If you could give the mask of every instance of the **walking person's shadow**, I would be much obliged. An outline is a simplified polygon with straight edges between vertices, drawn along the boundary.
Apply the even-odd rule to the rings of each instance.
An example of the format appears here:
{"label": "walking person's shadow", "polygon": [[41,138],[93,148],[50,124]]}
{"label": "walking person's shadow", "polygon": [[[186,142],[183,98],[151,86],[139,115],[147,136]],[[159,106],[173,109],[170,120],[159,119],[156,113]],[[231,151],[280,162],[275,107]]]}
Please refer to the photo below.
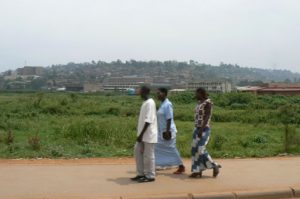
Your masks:
{"label": "walking person's shadow", "polygon": [[[117,183],[115,184],[122,185],[126,185],[135,184],[137,183],[131,180],[130,181],[130,177],[119,177],[114,179],[110,178],[112,179],[107,179],[107,181]],[[134,174],[136,173],[132,171],[128,171],[127,173],[135,175]]]}
{"label": "walking person's shadow", "polygon": [[[186,181],[197,180],[188,177],[188,174],[184,173],[185,174],[176,175],[171,172],[171,169],[164,169],[166,170],[161,170],[157,171],[157,177],[162,176],[175,179],[177,180],[181,180]],[[112,179],[114,178],[107,179],[107,181],[113,182],[119,185],[129,185],[138,184],[135,182],[130,180],[130,177],[119,177],[117,178]],[[211,177],[203,175],[201,179],[210,179]],[[134,171],[129,171],[126,173],[131,174],[132,174],[132,176],[136,174]]]}

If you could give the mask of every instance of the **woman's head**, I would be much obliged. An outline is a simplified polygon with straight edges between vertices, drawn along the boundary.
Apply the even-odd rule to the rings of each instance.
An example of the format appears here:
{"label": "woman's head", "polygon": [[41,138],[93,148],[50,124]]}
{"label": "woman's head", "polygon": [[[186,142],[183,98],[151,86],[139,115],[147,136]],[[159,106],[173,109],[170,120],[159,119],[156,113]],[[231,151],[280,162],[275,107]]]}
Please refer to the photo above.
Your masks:
{"label": "woman's head", "polygon": [[157,98],[162,101],[163,100],[165,100],[168,94],[168,90],[165,88],[158,88],[157,91]]}
{"label": "woman's head", "polygon": [[196,91],[196,99],[199,100],[207,99],[208,98],[208,94],[204,88],[198,88]]}

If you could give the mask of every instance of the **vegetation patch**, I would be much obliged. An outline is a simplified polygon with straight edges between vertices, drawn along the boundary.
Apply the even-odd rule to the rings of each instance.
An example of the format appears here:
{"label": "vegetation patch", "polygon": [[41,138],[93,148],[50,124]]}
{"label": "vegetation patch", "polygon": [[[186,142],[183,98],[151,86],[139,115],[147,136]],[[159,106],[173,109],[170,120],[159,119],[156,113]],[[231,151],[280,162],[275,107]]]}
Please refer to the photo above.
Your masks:
{"label": "vegetation patch", "polygon": [[[136,139],[136,132],[138,116],[142,100],[136,96],[117,95],[113,93],[88,94],[72,93],[25,93],[1,92],[0,97],[0,158],[35,158],[39,157],[52,158],[114,157],[133,155],[133,149]],[[214,102],[211,139],[207,149],[215,157],[229,158],[236,157],[263,157],[279,155],[283,153],[300,154],[300,106],[300,97],[270,96],[257,96],[241,93],[232,93],[228,94],[211,94],[210,96]],[[194,125],[194,111],[195,105],[194,94],[190,92],[176,94],[169,96],[174,106],[174,116],[178,131],[177,136],[177,145],[180,152],[184,157],[190,157],[190,147]],[[159,107],[159,101],[156,106]]]}

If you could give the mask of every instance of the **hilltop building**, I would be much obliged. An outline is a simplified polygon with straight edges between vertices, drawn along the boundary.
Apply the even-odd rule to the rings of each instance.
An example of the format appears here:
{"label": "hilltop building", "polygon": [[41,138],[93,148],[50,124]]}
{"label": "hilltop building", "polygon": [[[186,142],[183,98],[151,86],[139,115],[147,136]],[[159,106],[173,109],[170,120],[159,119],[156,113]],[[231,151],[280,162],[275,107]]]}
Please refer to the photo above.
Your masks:
{"label": "hilltop building", "polygon": [[44,68],[39,66],[25,66],[22,68],[18,68],[17,70],[17,74],[20,76],[42,76],[44,72]]}
{"label": "hilltop building", "polygon": [[127,76],[122,76],[124,77],[111,77],[104,80],[103,87],[104,90],[109,90],[122,91],[130,89],[135,89],[141,86],[142,85],[149,85],[153,83],[153,78],[149,77],[128,76]]}
{"label": "hilltop building", "polygon": [[187,89],[190,90],[195,90],[200,87],[204,88],[205,89],[209,92],[214,93],[227,93],[232,91],[232,84],[228,81],[197,81],[195,82],[189,82],[187,86]]}
{"label": "hilltop building", "polygon": [[65,84],[65,89],[66,91],[79,92],[83,92],[84,90],[84,86],[81,84],[67,84],[66,86]]}
{"label": "hilltop building", "polygon": [[86,83],[82,86],[84,87],[84,92],[99,92],[103,90],[103,88],[101,84],[91,83]]}

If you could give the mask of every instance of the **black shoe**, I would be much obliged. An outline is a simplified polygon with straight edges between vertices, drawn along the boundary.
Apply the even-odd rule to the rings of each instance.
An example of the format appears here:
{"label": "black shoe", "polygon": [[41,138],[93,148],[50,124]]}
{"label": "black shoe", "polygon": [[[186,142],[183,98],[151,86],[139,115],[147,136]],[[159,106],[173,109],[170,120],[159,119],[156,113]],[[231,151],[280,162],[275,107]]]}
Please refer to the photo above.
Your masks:
{"label": "black shoe", "polygon": [[140,183],[152,182],[155,181],[155,178],[150,178],[145,177],[138,179],[137,182]]}
{"label": "black shoe", "polygon": [[219,175],[220,171],[221,165],[216,165],[213,169],[213,177],[215,177],[215,178]]}
{"label": "black shoe", "polygon": [[133,178],[129,178],[133,181],[138,181],[140,179],[145,177],[146,176],[141,176],[137,175],[137,176]]}

